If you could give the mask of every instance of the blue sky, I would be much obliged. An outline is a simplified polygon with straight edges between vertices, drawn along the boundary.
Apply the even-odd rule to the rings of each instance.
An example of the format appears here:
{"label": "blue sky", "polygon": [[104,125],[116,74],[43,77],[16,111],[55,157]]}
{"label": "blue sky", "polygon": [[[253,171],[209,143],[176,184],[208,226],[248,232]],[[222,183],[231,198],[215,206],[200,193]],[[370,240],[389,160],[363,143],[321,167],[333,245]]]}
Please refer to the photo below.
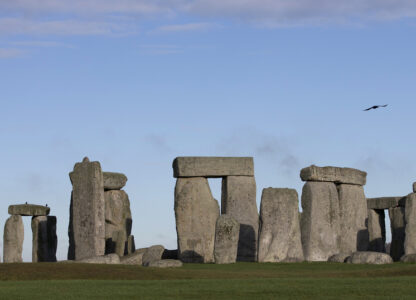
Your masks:
{"label": "blue sky", "polygon": [[[293,187],[301,194],[300,169],[311,164],[353,167],[368,171],[366,195],[370,197],[409,194],[416,177],[414,125],[416,64],[414,57],[416,50],[416,3],[412,1],[290,1],[248,0],[102,1],[31,0],[9,1],[0,0],[0,163],[0,225],[5,223],[8,205],[25,202],[49,205],[58,219],[58,259],[65,259],[68,243],[67,232],[71,186],[68,175],[74,164],[85,156],[101,162],[103,170],[123,172],[130,178],[125,188],[130,197],[136,247],[162,244],[172,249],[177,247],[173,205],[174,180],[171,165],[174,157],[190,155],[254,156],[258,204],[264,187]],[[24,261],[31,261],[31,240],[30,219],[26,218],[25,227]],[[213,195],[220,201],[220,180],[210,180]],[[361,110],[375,104],[389,104],[388,108],[367,112]]]}

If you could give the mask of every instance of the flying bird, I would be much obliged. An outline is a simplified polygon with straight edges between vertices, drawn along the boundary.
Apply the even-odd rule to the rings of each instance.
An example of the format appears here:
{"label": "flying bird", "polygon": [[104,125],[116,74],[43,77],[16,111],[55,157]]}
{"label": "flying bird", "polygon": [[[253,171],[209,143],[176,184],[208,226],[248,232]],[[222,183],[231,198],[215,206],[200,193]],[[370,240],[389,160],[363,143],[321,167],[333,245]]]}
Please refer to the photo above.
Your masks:
{"label": "flying bird", "polygon": [[362,111],[368,111],[372,109],[376,109],[381,107],[385,107],[389,104],[384,104],[386,105],[375,105],[364,110]]}

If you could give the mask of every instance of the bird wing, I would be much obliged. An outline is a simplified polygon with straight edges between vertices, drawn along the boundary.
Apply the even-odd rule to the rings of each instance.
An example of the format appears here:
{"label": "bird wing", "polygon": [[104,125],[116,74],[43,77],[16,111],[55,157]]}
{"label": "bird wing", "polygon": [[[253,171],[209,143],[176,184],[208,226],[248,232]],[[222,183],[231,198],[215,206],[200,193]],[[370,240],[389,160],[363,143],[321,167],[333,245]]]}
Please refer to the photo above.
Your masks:
{"label": "bird wing", "polygon": [[371,107],[369,108],[368,108],[362,111],[368,111],[374,108],[375,107]]}
{"label": "bird wing", "polygon": [[378,105],[381,107],[385,107],[389,105],[387,104],[383,105]]}

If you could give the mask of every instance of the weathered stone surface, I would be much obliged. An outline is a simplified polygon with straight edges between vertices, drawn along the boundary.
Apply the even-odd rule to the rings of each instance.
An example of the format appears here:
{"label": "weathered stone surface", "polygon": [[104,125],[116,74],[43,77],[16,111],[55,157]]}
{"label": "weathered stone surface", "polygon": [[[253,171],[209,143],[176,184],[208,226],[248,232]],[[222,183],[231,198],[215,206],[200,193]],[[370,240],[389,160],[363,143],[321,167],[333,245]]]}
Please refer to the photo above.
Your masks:
{"label": "weathered stone surface", "polygon": [[106,255],[91,257],[82,259],[77,261],[78,262],[82,263],[101,264],[120,264],[120,257],[116,254],[111,254]]}
{"label": "weathered stone surface", "polygon": [[4,263],[22,262],[22,251],[24,236],[24,228],[22,218],[20,215],[12,215],[7,219],[4,227],[3,246],[4,247],[3,252],[3,256]]}
{"label": "weathered stone surface", "polygon": [[367,205],[363,187],[362,186],[347,184],[341,184],[337,186],[338,192],[340,216],[340,228],[342,233],[340,235],[340,249],[342,252],[351,253],[357,251],[367,251],[369,242],[368,230],[366,225],[367,215]]}
{"label": "weathered stone surface", "polygon": [[405,230],[405,207],[397,207],[395,208],[390,208],[389,213],[391,229],[392,237],[390,248],[390,255],[394,261],[399,261],[404,254]]}
{"label": "weathered stone surface", "polygon": [[142,260],[142,265],[145,266],[149,266],[150,263],[156,261],[161,260],[162,258],[163,253],[165,249],[162,245],[157,245],[147,248],[143,255]]}
{"label": "weathered stone surface", "polygon": [[175,192],[175,205],[174,205],[178,243],[178,247],[179,259],[184,262],[207,263],[214,262],[214,251],[215,229],[216,221],[219,216],[219,207],[218,203],[213,197],[206,178],[198,177],[193,178],[178,178],[176,183]]}
{"label": "weathered stone surface", "polygon": [[400,206],[400,207],[404,207],[405,205],[406,197],[399,196],[401,197],[385,197],[371,198],[367,198],[367,205],[368,209],[387,209]]}
{"label": "weathered stone surface", "polygon": [[49,215],[50,209],[49,207],[45,206],[29,204],[23,204],[19,205],[10,205],[8,208],[8,213],[11,215],[32,216],[44,216]]}
{"label": "weathered stone surface", "polygon": [[185,177],[213,177],[236,176],[254,176],[254,165],[252,157],[177,157],[173,162],[174,178]]}
{"label": "weathered stone surface", "polygon": [[386,252],[385,245],[386,240],[385,221],[385,213],[383,209],[368,209],[368,220],[369,242],[369,246],[368,250],[376,252],[380,252],[384,253]]}
{"label": "weathered stone surface", "polygon": [[349,262],[353,264],[389,264],[393,263],[393,261],[391,257],[387,254],[378,252],[366,251],[361,251],[357,252],[354,252],[351,256]]}
{"label": "weathered stone surface", "polygon": [[104,189],[107,190],[119,190],[125,186],[127,181],[127,176],[121,173],[109,172],[103,172],[103,181]]}
{"label": "weathered stone surface", "polygon": [[348,259],[351,255],[351,253],[341,253],[333,255],[332,256],[328,258],[328,262],[343,263],[347,262]]}
{"label": "weathered stone surface", "polygon": [[120,258],[120,263],[123,264],[134,265],[138,265],[142,266],[143,258],[144,253],[146,252],[148,248],[143,248],[136,250],[134,253],[124,256]]}
{"label": "weathered stone surface", "polygon": [[214,255],[216,264],[222,264],[235,263],[237,258],[238,240],[239,239],[240,225],[235,219],[230,216],[226,215],[222,215],[217,219],[216,226],[215,238]]}
{"label": "weathered stone surface", "polygon": [[302,169],[300,175],[301,179],[304,181],[311,181],[332,182],[342,184],[342,183],[346,184],[365,185],[367,173],[356,169],[335,167],[330,166],[324,167],[320,167],[313,165]]}
{"label": "weathered stone surface", "polygon": [[242,176],[228,176],[223,178],[222,183],[221,213],[226,214],[234,218],[240,225],[240,229],[237,258],[237,261],[257,261],[258,233],[259,217],[256,200],[256,183],[254,177]]}
{"label": "weathered stone surface", "polygon": [[182,267],[183,265],[183,264],[180,260],[166,259],[164,260],[156,260],[151,262],[147,265],[148,267],[165,268]]}
{"label": "weathered stone surface", "polygon": [[103,177],[100,164],[99,162],[90,162],[85,158],[82,163],[76,163],[74,167],[74,171],[70,173],[70,178],[73,185],[73,189],[71,202],[70,221],[69,233],[70,241],[70,245],[68,255],[68,259],[73,259],[78,260],[89,257],[99,256],[105,254],[105,207],[104,194]]}
{"label": "weathered stone surface", "polygon": [[305,260],[310,261],[327,261],[329,257],[340,252],[339,246],[340,240],[340,226],[338,193],[335,184],[331,182],[306,182],[303,188],[301,200],[302,204],[301,235],[302,239],[302,243]]}
{"label": "weathered stone surface", "polygon": [[262,193],[260,212],[260,220],[258,262],[292,262],[303,261],[304,257],[302,248],[299,215],[299,208],[298,195],[295,189],[279,188],[265,188]]}
{"label": "weathered stone surface", "polygon": [[408,195],[406,199],[405,218],[406,225],[405,230],[405,242],[404,246],[405,250],[405,254],[416,254],[416,194],[413,193]]}
{"label": "weathered stone surface", "polygon": [[38,216],[36,217],[32,217],[31,225],[33,237],[32,242],[32,262],[56,262],[57,239],[56,230],[56,216]]}
{"label": "weathered stone surface", "polygon": [[416,263],[416,252],[415,254],[411,254],[403,255],[400,260],[401,262],[408,263]]}
{"label": "weathered stone surface", "polygon": [[133,235],[129,235],[131,236],[128,236],[127,243],[127,249],[125,250],[128,252],[124,254],[128,255],[134,253],[136,249],[135,246],[134,236]]}
{"label": "weathered stone surface", "polygon": [[114,253],[115,253],[120,257],[124,256],[125,250],[126,250],[127,236],[125,230],[121,230],[113,233],[114,241],[115,239],[115,249]]}

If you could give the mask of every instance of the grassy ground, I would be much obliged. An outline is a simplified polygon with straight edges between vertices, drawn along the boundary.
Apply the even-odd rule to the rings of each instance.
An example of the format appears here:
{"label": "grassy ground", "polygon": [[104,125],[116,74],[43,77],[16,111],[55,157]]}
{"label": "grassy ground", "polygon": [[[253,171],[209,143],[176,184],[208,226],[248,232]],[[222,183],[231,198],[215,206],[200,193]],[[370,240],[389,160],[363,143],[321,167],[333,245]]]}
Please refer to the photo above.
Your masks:
{"label": "grassy ground", "polygon": [[164,269],[146,268],[135,266],[43,263],[37,264],[0,264],[0,299],[118,299],[257,299],[416,299],[416,264],[368,265],[334,264],[324,263],[272,264],[240,263],[229,265],[187,264],[177,269]]}

